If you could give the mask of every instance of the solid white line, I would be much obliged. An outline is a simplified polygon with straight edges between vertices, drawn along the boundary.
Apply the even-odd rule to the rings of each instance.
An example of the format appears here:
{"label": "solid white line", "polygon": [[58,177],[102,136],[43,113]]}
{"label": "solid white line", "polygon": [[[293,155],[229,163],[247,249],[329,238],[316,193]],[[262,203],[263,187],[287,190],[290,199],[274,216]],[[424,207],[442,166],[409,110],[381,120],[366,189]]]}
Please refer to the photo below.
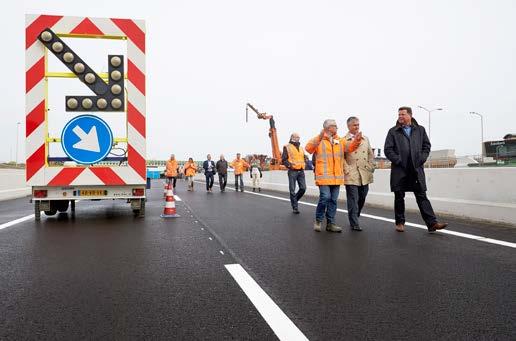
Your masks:
{"label": "solid white line", "polygon": [[280,340],[308,340],[306,337],[297,327],[265,292],[239,264],[227,264],[226,268],[265,320]]}
{"label": "solid white line", "polygon": [[[439,233],[451,235],[458,237],[479,241],[487,243],[509,247],[516,248],[516,243],[499,240],[481,236],[449,230],[445,230],[439,230],[438,234]],[[361,218],[362,217],[393,223],[395,222],[394,219],[387,218],[379,216],[367,214],[361,214]],[[290,202],[289,199],[266,194],[259,193],[246,191],[245,193]],[[427,226],[420,224],[406,222],[405,225],[425,230],[427,230]],[[317,205],[309,202],[299,201],[299,204],[302,204],[308,206],[316,207]],[[341,209],[337,209],[338,212],[347,213],[347,210]],[[225,187],[228,189],[235,190],[230,187]]]}
{"label": "solid white line", "polygon": [[31,187],[25,187],[23,188],[19,188],[3,190],[0,190],[0,193],[8,193],[13,192],[26,191],[30,191],[31,189]]}
{"label": "solid white line", "polygon": [[36,216],[33,214],[26,216],[0,225],[0,230],[17,224],[25,221],[33,219]]}

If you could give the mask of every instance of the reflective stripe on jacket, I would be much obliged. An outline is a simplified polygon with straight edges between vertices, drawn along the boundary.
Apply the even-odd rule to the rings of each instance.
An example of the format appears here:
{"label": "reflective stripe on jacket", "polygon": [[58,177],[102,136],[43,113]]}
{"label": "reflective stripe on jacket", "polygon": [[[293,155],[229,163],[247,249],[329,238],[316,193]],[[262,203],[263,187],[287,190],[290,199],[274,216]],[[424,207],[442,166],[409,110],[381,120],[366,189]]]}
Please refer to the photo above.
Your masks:
{"label": "reflective stripe on jacket", "polygon": [[178,164],[176,160],[168,160],[166,164],[166,168],[165,175],[167,177],[177,177],[178,173],[177,174]]}
{"label": "reflective stripe on jacket", "polygon": [[352,152],[360,145],[360,142],[351,141],[349,144],[345,139],[341,139],[336,135],[331,139],[325,135],[322,139],[318,136],[311,139],[307,144],[305,148],[308,153],[314,154],[315,158],[314,172],[315,174],[315,182],[317,186],[334,185],[344,185],[344,172],[343,168],[344,164],[344,157],[345,153]]}
{"label": "reflective stripe on jacket", "polygon": [[305,168],[305,156],[302,148],[301,147],[297,148],[292,144],[290,143],[284,146],[286,148],[288,155],[288,161],[290,164],[290,168],[294,170],[304,170]]}

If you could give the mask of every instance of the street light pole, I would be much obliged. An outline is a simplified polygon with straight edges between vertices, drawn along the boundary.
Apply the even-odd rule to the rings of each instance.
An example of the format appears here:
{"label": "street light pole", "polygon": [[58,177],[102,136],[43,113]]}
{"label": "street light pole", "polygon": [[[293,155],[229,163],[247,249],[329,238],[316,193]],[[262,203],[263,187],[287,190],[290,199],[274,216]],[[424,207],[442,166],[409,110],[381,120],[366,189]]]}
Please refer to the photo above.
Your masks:
{"label": "street light pole", "polygon": [[440,111],[444,109],[440,108],[437,108],[430,110],[422,106],[417,106],[420,108],[426,111],[427,111],[428,115],[428,124],[429,122],[428,129],[428,134],[429,140],[431,137],[431,112],[436,111]]}
{"label": "street light pole", "polygon": [[484,140],[483,135],[483,115],[480,114],[476,112],[470,112],[470,114],[479,116],[481,121],[480,120],[481,124],[481,163],[482,167],[484,165],[484,161],[483,148],[484,148],[483,144]]}
{"label": "street light pole", "polygon": [[17,122],[16,138],[16,142],[15,159],[15,164],[17,167],[18,161],[18,149],[19,133],[19,128],[20,122]]}

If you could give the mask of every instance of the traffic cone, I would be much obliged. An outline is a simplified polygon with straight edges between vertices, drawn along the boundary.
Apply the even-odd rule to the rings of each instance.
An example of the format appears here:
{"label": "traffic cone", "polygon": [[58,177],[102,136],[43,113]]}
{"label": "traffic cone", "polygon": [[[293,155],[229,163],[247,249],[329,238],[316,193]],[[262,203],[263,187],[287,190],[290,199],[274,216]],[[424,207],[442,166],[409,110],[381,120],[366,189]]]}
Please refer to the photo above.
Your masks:
{"label": "traffic cone", "polygon": [[167,190],[165,200],[164,210],[163,214],[160,215],[160,217],[165,218],[169,218],[180,217],[176,212],[175,202],[174,197],[172,186],[170,183],[167,186]]}
{"label": "traffic cone", "polygon": [[163,197],[166,198],[168,188],[168,184],[166,183],[169,181],[166,181],[163,183],[164,185]]}

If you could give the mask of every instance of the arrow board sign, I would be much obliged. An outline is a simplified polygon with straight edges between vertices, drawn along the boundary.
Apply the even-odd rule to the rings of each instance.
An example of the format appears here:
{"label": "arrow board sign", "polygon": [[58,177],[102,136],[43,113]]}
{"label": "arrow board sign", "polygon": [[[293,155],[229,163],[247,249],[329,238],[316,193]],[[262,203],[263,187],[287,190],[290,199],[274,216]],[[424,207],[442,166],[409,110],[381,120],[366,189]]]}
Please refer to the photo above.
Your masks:
{"label": "arrow board sign", "polygon": [[112,111],[121,112],[125,111],[124,76],[124,55],[108,55],[108,71],[109,77],[107,83],[90,67],[85,63],[83,59],[79,56],[48,27],[39,34],[38,39],[50,51],[88,87],[97,96],[66,96],[65,101],[65,110],[83,112]]}
{"label": "arrow board sign", "polygon": [[81,164],[93,164],[101,161],[110,153],[113,143],[113,136],[111,131],[106,122],[98,117],[91,115],[82,115],[74,118],[67,123],[64,128],[62,134],[61,143],[64,151],[69,158]]}

